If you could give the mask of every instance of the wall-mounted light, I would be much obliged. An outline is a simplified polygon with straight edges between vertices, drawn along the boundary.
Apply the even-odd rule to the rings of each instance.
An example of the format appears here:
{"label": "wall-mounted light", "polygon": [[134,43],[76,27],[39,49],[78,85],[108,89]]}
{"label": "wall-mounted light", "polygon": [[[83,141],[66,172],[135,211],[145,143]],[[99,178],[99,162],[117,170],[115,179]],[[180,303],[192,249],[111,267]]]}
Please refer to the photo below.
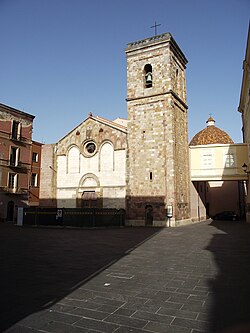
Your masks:
{"label": "wall-mounted light", "polygon": [[242,166],[242,168],[245,173],[249,173],[247,164],[245,162]]}
{"label": "wall-mounted light", "polygon": [[57,171],[51,166],[49,166],[50,169],[56,173]]}

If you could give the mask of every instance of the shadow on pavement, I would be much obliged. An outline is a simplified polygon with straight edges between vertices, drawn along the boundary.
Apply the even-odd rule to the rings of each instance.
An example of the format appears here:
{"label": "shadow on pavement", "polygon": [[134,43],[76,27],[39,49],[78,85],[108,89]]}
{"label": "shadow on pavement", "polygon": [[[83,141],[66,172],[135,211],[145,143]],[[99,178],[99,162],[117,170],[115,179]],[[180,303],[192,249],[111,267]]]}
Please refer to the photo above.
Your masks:
{"label": "shadow on pavement", "polygon": [[[207,249],[213,253],[215,261],[218,267],[218,273],[216,279],[211,279],[211,289],[214,294],[214,303],[212,307],[211,320],[211,324],[210,332],[250,332],[250,247],[250,225],[244,222],[222,221],[214,221],[210,224],[220,230],[219,233],[214,234]],[[247,331],[243,328],[247,325]]]}
{"label": "shadow on pavement", "polygon": [[0,252],[1,264],[0,283],[1,287],[0,300],[0,331],[5,330],[28,315],[41,310],[57,302],[82,284],[88,279],[116,261],[160,230],[159,228],[92,229],[93,230],[79,229],[45,228],[28,228],[1,224],[0,229]]}

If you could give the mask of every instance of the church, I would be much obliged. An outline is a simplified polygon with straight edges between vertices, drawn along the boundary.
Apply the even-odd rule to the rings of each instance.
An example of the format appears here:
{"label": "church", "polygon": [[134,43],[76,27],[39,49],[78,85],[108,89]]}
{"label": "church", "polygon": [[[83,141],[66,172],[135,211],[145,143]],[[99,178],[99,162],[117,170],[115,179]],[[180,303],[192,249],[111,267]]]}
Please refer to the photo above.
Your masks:
{"label": "church", "polygon": [[126,50],[127,68],[127,98],[128,120],[119,118],[112,121],[91,114],[80,124],[54,145],[44,145],[43,150],[41,170],[40,205],[62,207],[86,207],[121,208],[126,210],[126,225],[152,225],[165,226],[168,216],[174,222],[178,221],[183,222],[190,220],[190,182],[188,140],[186,92],[186,69],[187,59],[169,32],[127,44]]}
{"label": "church", "polygon": [[[165,33],[127,44],[125,52],[127,63],[127,103],[128,119],[118,118],[112,121],[89,113],[85,120],[67,134],[55,144],[45,144],[42,149],[40,192],[40,206],[63,208],[83,208],[90,207],[126,209],[126,226],[176,226],[206,219],[208,202],[199,199],[201,184],[196,181],[221,180],[223,176],[227,180],[243,181],[245,177],[244,173],[236,164],[230,165],[230,169],[238,178],[224,176],[224,161],[221,157],[221,167],[215,170],[222,170],[216,179],[214,172],[207,178],[204,172],[204,166],[200,167],[204,161],[198,162],[202,175],[193,175],[196,183],[192,183],[190,167],[190,156],[188,140],[188,108],[186,98],[186,71],[187,59],[170,33]],[[215,142],[223,145],[217,149],[228,154],[223,142]],[[200,202],[197,208],[197,195]],[[241,164],[245,157],[238,160]],[[202,147],[204,152],[208,147]],[[210,170],[214,171],[210,163]],[[228,141],[229,146],[233,143]]]}

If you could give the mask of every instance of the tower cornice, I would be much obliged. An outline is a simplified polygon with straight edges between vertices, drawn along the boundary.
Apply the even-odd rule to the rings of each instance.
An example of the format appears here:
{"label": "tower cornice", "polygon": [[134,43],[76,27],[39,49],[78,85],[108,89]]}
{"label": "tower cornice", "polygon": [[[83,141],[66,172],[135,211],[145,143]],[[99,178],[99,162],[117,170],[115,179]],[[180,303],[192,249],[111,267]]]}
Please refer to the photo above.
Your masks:
{"label": "tower cornice", "polygon": [[170,33],[168,32],[162,34],[150,37],[137,41],[128,43],[126,51],[128,51],[133,48],[135,48],[147,46],[150,44],[151,45],[152,43],[168,40],[172,37]]}
{"label": "tower cornice", "polygon": [[186,109],[188,109],[188,107],[186,103],[172,90],[167,91],[162,93],[153,94],[146,96],[141,96],[129,98],[126,98],[126,100],[127,102],[139,100],[146,99],[154,97],[164,96],[170,94],[177,100],[178,100],[178,102],[182,104],[182,106]]}
{"label": "tower cornice", "polygon": [[188,62],[188,61],[178,45],[171,34],[168,32],[161,34],[143,39],[138,41],[132,42],[127,44],[127,49],[126,47],[125,51],[128,57],[130,53],[139,50],[145,49],[154,45],[157,45],[169,42],[175,52],[178,53],[179,57],[182,61],[185,66]]}

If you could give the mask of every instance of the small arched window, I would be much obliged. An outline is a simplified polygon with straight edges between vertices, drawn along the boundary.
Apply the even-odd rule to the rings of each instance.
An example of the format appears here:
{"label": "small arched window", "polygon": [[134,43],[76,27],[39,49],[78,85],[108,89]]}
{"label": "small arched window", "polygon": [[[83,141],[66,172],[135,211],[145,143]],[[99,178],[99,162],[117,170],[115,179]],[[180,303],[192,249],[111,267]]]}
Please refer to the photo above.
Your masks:
{"label": "small arched window", "polygon": [[150,64],[146,64],[144,68],[145,83],[145,87],[148,88],[152,87],[153,79],[152,70],[152,66]]}

